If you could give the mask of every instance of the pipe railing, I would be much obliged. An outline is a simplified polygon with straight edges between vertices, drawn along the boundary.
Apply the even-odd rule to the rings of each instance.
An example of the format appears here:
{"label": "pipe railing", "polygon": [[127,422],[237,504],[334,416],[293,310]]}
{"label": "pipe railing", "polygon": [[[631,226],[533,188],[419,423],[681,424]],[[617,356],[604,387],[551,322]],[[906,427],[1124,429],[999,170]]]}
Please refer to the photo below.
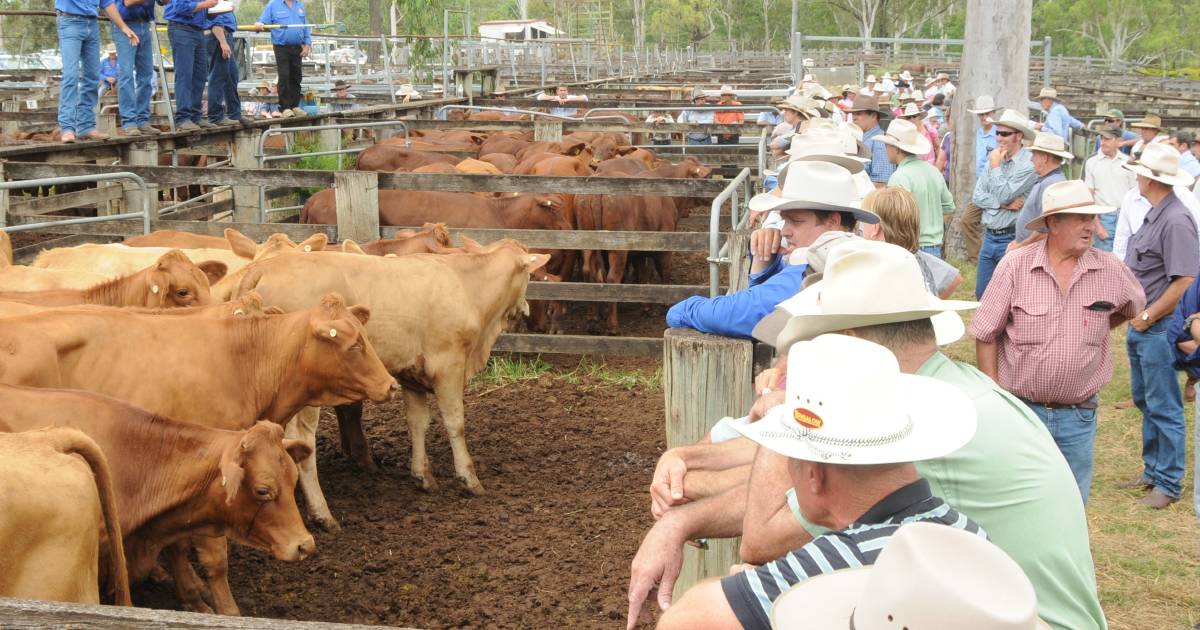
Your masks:
{"label": "pipe railing", "polygon": [[141,217],[143,221],[143,233],[148,234],[151,230],[150,198],[145,181],[135,173],[127,172],[117,172],[104,174],[47,178],[0,182],[0,190],[6,190],[85,183],[93,183],[116,180],[132,180],[141,191],[142,211],[103,216],[66,219],[0,227],[5,232],[14,232],[44,230],[52,231],[55,226],[87,224],[124,220]]}
{"label": "pipe railing", "polygon": [[[709,255],[707,259],[709,266],[709,279],[710,297],[716,297],[719,293],[719,265],[730,263],[729,257],[721,257],[720,234],[720,210],[726,200],[734,199],[742,185],[750,176],[751,172],[749,168],[743,168],[739,174],[729,182],[725,189],[714,198],[711,204],[711,209],[709,231]],[[733,216],[736,218],[738,201],[734,200],[731,206]],[[731,219],[734,226],[738,224],[737,219]]]}

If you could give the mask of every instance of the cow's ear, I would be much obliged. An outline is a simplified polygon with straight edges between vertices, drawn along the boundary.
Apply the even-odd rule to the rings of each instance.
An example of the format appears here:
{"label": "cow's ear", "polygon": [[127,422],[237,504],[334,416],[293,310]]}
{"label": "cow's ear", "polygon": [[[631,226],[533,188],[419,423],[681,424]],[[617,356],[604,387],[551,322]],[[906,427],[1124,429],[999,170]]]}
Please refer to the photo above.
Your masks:
{"label": "cow's ear", "polygon": [[364,327],[367,324],[370,318],[370,308],[364,305],[355,305],[348,308],[349,312],[356,317]]}
{"label": "cow's ear", "polygon": [[225,238],[229,244],[232,251],[237,256],[249,259],[253,259],[257,252],[258,247],[257,243],[237,230],[227,227],[224,231]]}
{"label": "cow's ear", "polygon": [[342,242],[342,252],[347,253],[366,255],[366,253],[353,239],[347,239]]}
{"label": "cow's ear", "polygon": [[576,143],[570,146],[564,154],[570,156],[576,156],[583,152],[586,147],[587,147],[586,143],[579,142],[581,143]]}
{"label": "cow's ear", "polygon": [[460,240],[462,244],[462,248],[469,252],[479,251],[483,249],[483,246],[476,241],[466,236],[460,235]]}
{"label": "cow's ear", "polygon": [[526,254],[524,266],[527,273],[531,273],[544,266],[550,261],[550,254]]}
{"label": "cow's ear", "polygon": [[637,150],[637,147],[633,146],[626,146],[622,147],[618,147],[616,150],[617,155],[625,156]]}
{"label": "cow's ear", "polygon": [[201,261],[196,265],[204,274],[207,278],[210,286],[215,284],[226,276],[228,269],[227,265],[222,261]]}
{"label": "cow's ear", "polygon": [[227,452],[223,455],[220,468],[221,474],[221,483],[225,491],[227,505],[232,504],[237,494],[244,477],[245,472],[241,465],[241,446],[240,443],[233,454]]}
{"label": "cow's ear", "polygon": [[294,461],[297,465],[312,455],[313,449],[306,443],[301,440],[293,439],[284,439],[282,443],[284,448]]}
{"label": "cow's ear", "polygon": [[326,247],[328,243],[328,237],[324,232],[314,234],[307,238],[297,245],[297,249],[304,252],[319,251],[323,251]]}

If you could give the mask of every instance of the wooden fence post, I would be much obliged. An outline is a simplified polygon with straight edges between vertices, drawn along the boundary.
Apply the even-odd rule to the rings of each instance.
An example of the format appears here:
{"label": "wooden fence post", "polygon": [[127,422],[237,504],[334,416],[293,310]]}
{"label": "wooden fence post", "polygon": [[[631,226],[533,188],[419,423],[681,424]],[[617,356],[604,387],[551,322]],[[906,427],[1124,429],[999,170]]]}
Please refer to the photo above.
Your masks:
{"label": "wooden fence post", "polygon": [[547,121],[538,119],[534,123],[534,141],[550,141],[557,142],[561,141],[563,133],[563,126],[561,121]]}
{"label": "wooden fence post", "polygon": [[[231,166],[236,169],[255,169],[260,168],[257,154],[260,130],[248,129],[234,132],[231,148]],[[233,186],[234,212],[234,222],[259,222],[259,189],[254,186]]]}
{"label": "wooden fence post", "polygon": [[[138,141],[123,146],[124,155],[122,161],[125,165],[138,166],[158,166],[159,155],[157,142],[151,141]],[[140,212],[142,208],[142,193],[133,181],[123,181],[125,212]],[[158,187],[154,182],[146,181],[146,194],[148,198],[151,217],[151,226],[157,223],[159,206]]]}
{"label": "wooden fence post", "polygon": [[337,221],[338,228],[337,235],[338,241],[353,239],[361,243],[380,238],[378,195],[378,176],[377,172],[353,171],[340,171],[335,173],[335,189]]}
{"label": "wooden fence post", "polygon": [[729,286],[727,294],[732,294],[746,289],[748,285],[748,279],[751,262],[749,251],[750,235],[750,230],[742,230],[729,233],[729,241],[728,256],[731,262],[729,270]]}
{"label": "wooden fence post", "polygon": [[[7,227],[7,215],[9,211],[10,201],[10,190],[4,189],[0,191],[0,227]],[[5,175],[5,164],[6,160],[0,159],[0,182],[8,181]]]}
{"label": "wooden fence post", "polygon": [[[726,416],[739,417],[747,413],[754,401],[752,368],[754,360],[752,341],[705,334],[689,329],[668,329],[664,334],[663,363],[663,384],[665,400],[667,448],[693,443],[703,437],[717,421]],[[708,539],[707,549],[697,549],[689,545],[685,547],[683,568],[673,590],[677,600],[691,585],[707,577],[725,575],[731,565],[738,563],[740,539]]]}
{"label": "wooden fence post", "polygon": [[[0,124],[0,132],[6,135],[11,136],[20,131],[20,123],[17,121],[5,121]],[[16,112],[20,111],[20,102],[14,98],[0,102],[0,111],[7,112]]]}

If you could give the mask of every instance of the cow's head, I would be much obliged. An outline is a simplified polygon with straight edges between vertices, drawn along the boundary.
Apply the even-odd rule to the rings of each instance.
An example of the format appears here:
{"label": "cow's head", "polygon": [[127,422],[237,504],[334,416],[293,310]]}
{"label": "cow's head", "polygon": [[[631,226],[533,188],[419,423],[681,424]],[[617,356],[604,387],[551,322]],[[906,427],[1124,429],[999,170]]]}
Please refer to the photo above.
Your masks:
{"label": "cow's head", "polygon": [[274,423],[261,421],[241,434],[241,438],[223,450],[220,463],[219,495],[223,501],[225,516],[224,533],[239,543],[272,553],[278,560],[297,561],[310,557],[316,550],[315,540],[305,526],[295,501],[295,489],[298,478],[297,464],[312,455],[312,449],[300,440],[284,439],[282,426]]}
{"label": "cow's head", "polygon": [[712,171],[711,167],[703,164],[694,158],[689,157],[681,161],[679,165],[686,171],[685,177],[697,179],[706,179],[711,175]]}
{"label": "cow's head", "polygon": [[364,326],[369,321],[370,311],[366,306],[359,305],[347,307],[341,296],[334,292],[324,296],[318,306],[309,310],[309,339],[304,345],[296,372],[308,382],[302,384],[308,395],[306,405],[311,406],[336,406],[368,399],[379,402],[388,400],[397,384],[382,362],[368,339]]}
{"label": "cow's head", "polygon": [[225,263],[218,261],[205,261],[198,264],[194,263],[178,250],[171,250],[161,256],[154,265],[143,271],[144,277],[139,290],[144,292],[145,306],[153,308],[174,308],[206,305],[212,303],[210,285],[224,277],[227,269]]}
{"label": "cow's head", "polygon": [[543,229],[556,229],[569,230],[573,228],[564,216],[572,207],[573,196],[559,193],[534,194],[534,204],[543,211],[546,225]]}

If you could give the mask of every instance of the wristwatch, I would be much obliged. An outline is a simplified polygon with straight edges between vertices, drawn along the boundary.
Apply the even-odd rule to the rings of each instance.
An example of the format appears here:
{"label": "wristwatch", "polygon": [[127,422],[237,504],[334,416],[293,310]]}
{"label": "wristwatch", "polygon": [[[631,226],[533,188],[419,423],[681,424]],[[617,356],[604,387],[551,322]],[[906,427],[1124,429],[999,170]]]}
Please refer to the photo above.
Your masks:
{"label": "wristwatch", "polygon": [[1141,313],[1140,319],[1143,321],[1149,321],[1149,315],[1148,310],[1146,310]]}

